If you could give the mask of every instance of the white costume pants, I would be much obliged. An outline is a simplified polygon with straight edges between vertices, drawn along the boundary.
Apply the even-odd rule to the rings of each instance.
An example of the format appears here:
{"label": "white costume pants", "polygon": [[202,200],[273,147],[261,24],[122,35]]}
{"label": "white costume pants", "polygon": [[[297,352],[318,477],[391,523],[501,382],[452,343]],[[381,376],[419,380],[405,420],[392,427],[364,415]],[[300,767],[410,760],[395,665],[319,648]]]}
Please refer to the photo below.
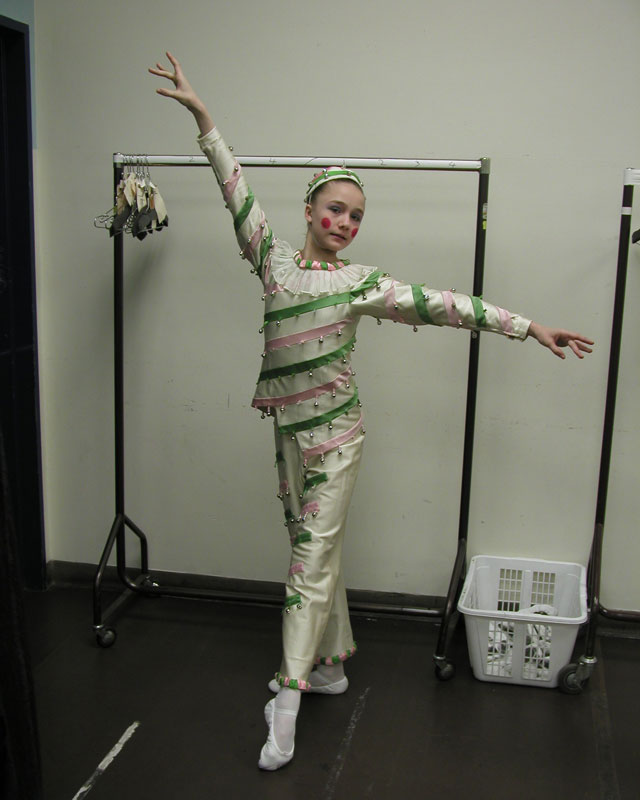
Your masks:
{"label": "white costume pants", "polygon": [[275,675],[281,685],[303,690],[308,689],[308,676],[315,663],[337,663],[350,657],[355,651],[341,566],[342,548],[348,509],[359,468],[364,436],[360,433],[337,449],[305,460],[296,438],[279,434],[276,427],[276,461],[280,483],[279,497],[283,500],[285,520],[290,536],[292,551],[283,616],[283,655],[280,671]]}

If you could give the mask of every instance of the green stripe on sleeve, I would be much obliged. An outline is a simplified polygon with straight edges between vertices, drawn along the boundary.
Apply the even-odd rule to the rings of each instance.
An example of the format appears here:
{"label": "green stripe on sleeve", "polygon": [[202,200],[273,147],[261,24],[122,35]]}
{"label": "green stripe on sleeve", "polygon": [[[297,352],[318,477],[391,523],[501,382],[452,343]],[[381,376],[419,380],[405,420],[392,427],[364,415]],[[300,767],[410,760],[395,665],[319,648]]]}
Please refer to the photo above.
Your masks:
{"label": "green stripe on sleeve", "polygon": [[248,187],[248,196],[234,219],[234,227],[236,234],[249,215],[254,202],[254,195],[251,189]]}
{"label": "green stripe on sleeve", "polygon": [[432,319],[428,311],[422,285],[411,284],[414,302],[416,310],[422,321],[426,324],[434,324]]}
{"label": "green stripe on sleeve", "polygon": [[259,263],[262,268],[264,261],[273,241],[273,233],[270,229],[267,237],[263,237],[260,249]]}
{"label": "green stripe on sleeve", "polygon": [[470,296],[472,303],[474,311],[475,321],[476,327],[486,327],[487,323],[484,307],[482,300],[478,297],[474,296]]}

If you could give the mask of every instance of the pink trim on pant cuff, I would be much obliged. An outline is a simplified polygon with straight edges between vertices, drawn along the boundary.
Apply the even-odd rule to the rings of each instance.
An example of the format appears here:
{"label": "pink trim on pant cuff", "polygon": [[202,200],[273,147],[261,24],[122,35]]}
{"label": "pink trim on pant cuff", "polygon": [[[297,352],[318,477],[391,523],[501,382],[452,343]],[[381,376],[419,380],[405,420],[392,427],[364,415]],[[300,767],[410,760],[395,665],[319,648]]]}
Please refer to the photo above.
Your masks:
{"label": "pink trim on pant cuff", "polygon": [[283,676],[280,672],[275,672],[275,679],[281,687],[286,687],[303,691],[309,691],[310,687],[310,683],[308,681],[300,679],[294,679],[287,676]]}
{"label": "pink trim on pant cuff", "polygon": [[330,666],[345,661],[356,653],[358,649],[357,644],[354,642],[351,649],[348,649],[334,656],[320,657],[316,658],[315,664],[320,665],[326,665]]}

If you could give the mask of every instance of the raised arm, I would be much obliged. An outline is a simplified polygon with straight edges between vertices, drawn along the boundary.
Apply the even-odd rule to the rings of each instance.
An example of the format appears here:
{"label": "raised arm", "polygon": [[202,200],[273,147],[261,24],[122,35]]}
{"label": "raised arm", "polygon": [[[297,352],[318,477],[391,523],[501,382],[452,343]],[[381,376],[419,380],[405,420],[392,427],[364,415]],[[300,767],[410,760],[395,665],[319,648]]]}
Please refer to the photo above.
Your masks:
{"label": "raised arm", "polygon": [[205,105],[195,92],[184,74],[179,61],[169,52],[166,52],[167,57],[173,68],[173,73],[158,62],[155,68],[149,68],[150,73],[169,80],[174,84],[174,89],[163,87],[156,89],[157,93],[163,96],[175,99],[192,113],[202,136],[214,129],[214,123]]}
{"label": "raised arm", "polygon": [[265,262],[274,241],[273,234],[261,209],[243,175],[241,167],[225,144],[206,107],[191,86],[178,61],[170,52],[166,53],[174,71],[166,69],[159,63],[148,71],[173,83],[174,88],[161,87],[156,90],[158,94],[176,100],[192,113],[200,131],[199,145],[209,160],[222,192],[225,203],[232,215],[237,239],[241,249],[240,255],[251,262],[252,268],[261,279],[265,279]]}

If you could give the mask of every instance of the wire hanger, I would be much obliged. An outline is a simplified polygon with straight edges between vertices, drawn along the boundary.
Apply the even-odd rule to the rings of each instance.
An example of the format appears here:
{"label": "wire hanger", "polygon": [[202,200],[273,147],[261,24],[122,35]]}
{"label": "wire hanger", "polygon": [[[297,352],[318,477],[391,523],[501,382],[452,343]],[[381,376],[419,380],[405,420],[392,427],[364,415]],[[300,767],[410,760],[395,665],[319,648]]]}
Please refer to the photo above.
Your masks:
{"label": "wire hanger", "polygon": [[144,155],[126,155],[122,179],[117,188],[114,206],[106,212],[94,218],[94,227],[108,229],[111,236],[123,233],[129,233],[140,240],[144,239],[147,235],[168,226],[168,217],[164,201],[157,187],[151,180],[148,157]]}

